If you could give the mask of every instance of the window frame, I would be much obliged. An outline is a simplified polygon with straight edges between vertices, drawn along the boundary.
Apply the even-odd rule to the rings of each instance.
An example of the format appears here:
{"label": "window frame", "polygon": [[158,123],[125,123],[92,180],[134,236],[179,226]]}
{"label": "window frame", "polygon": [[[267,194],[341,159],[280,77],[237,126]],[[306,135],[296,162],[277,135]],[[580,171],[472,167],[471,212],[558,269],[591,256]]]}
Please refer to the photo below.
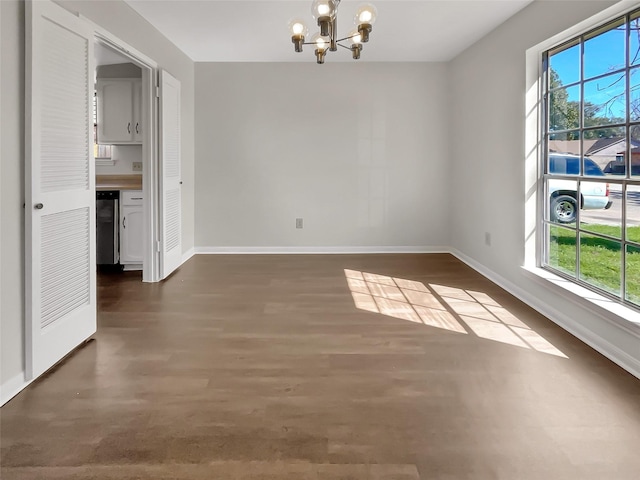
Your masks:
{"label": "window frame", "polygon": [[[640,9],[636,3],[631,9],[629,5],[602,21],[594,20],[589,27],[571,35],[564,36],[564,40],[555,43],[551,40],[537,52],[539,75],[539,97],[538,102],[539,122],[538,144],[540,149],[538,157],[538,172],[537,191],[540,196],[538,201],[535,222],[537,232],[535,250],[536,266],[566,280],[612,300],[636,312],[640,311],[640,299],[633,303],[627,296],[627,252],[630,247],[640,251],[640,241],[632,241],[627,238],[627,194],[629,185],[640,188],[640,176],[632,176],[632,138],[631,127],[636,126],[640,130],[640,119],[631,121],[631,71],[640,72],[640,62],[632,63],[630,48],[631,21],[640,21]],[[581,198],[581,183],[585,181],[592,183],[599,181],[620,186],[621,199],[620,238],[584,229],[580,222],[581,210],[578,206],[575,224],[568,226],[552,221],[550,217],[550,202],[549,183],[552,179],[576,181],[576,198]],[[584,132],[603,128],[624,128],[626,148],[625,176],[586,176],[585,169]],[[582,235],[591,235],[605,240],[620,243],[620,286],[618,295],[581,278],[580,251]],[[585,84],[610,75],[624,75],[625,111],[624,122],[604,125],[597,127],[585,126],[584,112],[585,108]],[[625,25],[625,61],[621,68],[585,78],[584,63],[585,42],[617,26]],[[578,156],[581,160],[578,175],[566,174],[550,173],[550,157],[558,153],[550,152],[549,139],[554,134],[565,134],[569,132],[577,133],[580,144]],[[578,128],[550,129],[550,98],[552,92],[578,86],[580,91]],[[553,227],[572,231],[575,236],[575,267],[573,276],[549,264],[551,233]],[[550,56],[579,45],[579,80],[550,89]]]}

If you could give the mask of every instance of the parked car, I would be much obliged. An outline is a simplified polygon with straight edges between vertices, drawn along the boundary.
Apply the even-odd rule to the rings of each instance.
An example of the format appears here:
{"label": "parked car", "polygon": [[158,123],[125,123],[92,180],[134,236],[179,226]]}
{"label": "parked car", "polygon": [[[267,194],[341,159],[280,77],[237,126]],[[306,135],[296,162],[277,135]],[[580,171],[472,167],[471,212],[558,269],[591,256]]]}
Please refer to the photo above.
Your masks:
{"label": "parked car", "polygon": [[[577,214],[577,182],[573,180],[555,179],[549,179],[548,185],[550,197],[550,219],[554,222],[566,224],[575,222]],[[610,209],[613,201],[609,199],[609,184],[605,182],[596,182],[582,181],[580,191],[580,208],[586,210]],[[549,173],[561,175],[579,175],[581,159],[579,156],[564,154],[550,154],[549,159]],[[605,177],[604,171],[591,159],[584,156],[584,176]]]}
{"label": "parked car", "polygon": [[[617,161],[611,161],[607,164],[603,170],[604,174],[617,175],[626,175],[626,166],[624,162],[616,160]],[[631,175],[636,176],[640,175],[640,165],[636,164],[631,164]]]}

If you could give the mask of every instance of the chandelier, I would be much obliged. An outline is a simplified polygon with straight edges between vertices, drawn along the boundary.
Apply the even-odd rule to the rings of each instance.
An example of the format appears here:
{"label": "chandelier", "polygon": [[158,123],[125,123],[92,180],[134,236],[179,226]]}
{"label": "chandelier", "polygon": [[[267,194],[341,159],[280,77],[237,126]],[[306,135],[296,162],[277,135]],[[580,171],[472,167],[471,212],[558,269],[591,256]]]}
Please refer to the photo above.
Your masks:
{"label": "chandelier", "polygon": [[[304,42],[309,30],[304,22],[297,18],[290,21],[289,26],[296,52],[302,52],[304,45],[315,45],[315,56],[318,64],[323,64],[327,51],[338,51],[338,46],[352,51],[352,59],[359,59],[363,47],[362,44],[369,41],[369,36],[372,30],[372,24],[376,21],[377,11],[374,5],[364,4],[359,7],[354,18],[355,29],[343,38],[338,38],[337,29],[337,23],[338,7],[341,0],[314,0],[311,7],[312,15],[321,31],[313,35],[310,42]],[[348,42],[348,46],[342,43]]]}

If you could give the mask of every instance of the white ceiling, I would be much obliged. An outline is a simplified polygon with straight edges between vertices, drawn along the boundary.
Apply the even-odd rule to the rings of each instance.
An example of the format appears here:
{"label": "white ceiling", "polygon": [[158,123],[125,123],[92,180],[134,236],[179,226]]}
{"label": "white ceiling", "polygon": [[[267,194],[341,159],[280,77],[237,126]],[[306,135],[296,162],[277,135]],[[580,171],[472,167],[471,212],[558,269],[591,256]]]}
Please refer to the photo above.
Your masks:
{"label": "white ceiling", "polygon": [[[305,53],[295,53],[288,28],[290,18],[300,17],[306,20],[311,34],[316,32],[310,12],[311,0],[128,0],[124,0],[195,62],[308,62],[314,59],[312,46],[305,46]],[[369,0],[378,8],[378,20],[373,26],[370,43],[364,45],[361,61],[448,61],[534,0]],[[346,36],[353,27],[353,17],[362,0],[343,0],[339,8],[338,27],[340,36]],[[340,50],[328,53],[327,62],[352,61],[349,52]]]}

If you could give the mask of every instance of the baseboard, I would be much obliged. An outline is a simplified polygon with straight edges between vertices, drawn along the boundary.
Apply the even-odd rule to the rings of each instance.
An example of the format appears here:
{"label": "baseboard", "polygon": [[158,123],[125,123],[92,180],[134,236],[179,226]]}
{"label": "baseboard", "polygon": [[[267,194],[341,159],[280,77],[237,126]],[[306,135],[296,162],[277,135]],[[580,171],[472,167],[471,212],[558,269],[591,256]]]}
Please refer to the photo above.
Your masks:
{"label": "baseboard", "polygon": [[[640,359],[634,357],[575,321],[563,313],[545,303],[496,273],[457,250],[452,249],[450,253],[469,266],[549,319],[636,377],[640,379]],[[616,326],[611,324],[614,329]]]}
{"label": "baseboard", "polygon": [[3,383],[0,387],[0,407],[4,405],[18,394],[33,381],[26,381],[24,373],[21,373]]}
{"label": "baseboard", "polygon": [[123,271],[142,271],[143,269],[143,265],[141,264],[123,264],[122,267],[123,267]]}
{"label": "baseboard", "polygon": [[336,246],[298,247],[294,246],[282,247],[195,247],[195,254],[370,254],[393,253],[450,253],[449,247],[433,246],[374,246],[368,247]]}
{"label": "baseboard", "polygon": [[182,262],[183,264],[189,260],[195,253],[195,248],[193,247],[191,248],[182,254]]}

